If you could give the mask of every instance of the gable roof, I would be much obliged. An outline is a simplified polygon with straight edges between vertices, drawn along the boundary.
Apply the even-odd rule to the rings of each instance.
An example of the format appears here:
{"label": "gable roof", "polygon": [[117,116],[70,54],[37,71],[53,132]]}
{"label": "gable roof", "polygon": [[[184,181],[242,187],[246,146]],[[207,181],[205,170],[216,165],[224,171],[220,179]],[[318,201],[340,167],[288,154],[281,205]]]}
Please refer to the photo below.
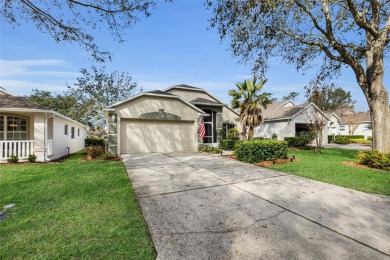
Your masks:
{"label": "gable roof", "polygon": [[46,108],[36,103],[31,101],[24,97],[16,96],[9,93],[0,89],[0,108],[13,108],[34,109],[46,109]]}
{"label": "gable roof", "polygon": [[198,108],[192,104],[188,102],[182,98],[176,95],[170,93],[166,93],[162,91],[158,90],[153,90],[155,91],[144,92],[137,95],[113,104],[103,109],[105,111],[110,111],[114,109],[118,106],[125,103],[129,102],[135,99],[139,98],[143,96],[147,96],[162,97],[177,99],[184,103],[188,106],[200,113],[202,114],[206,114],[204,111]]}
{"label": "gable roof", "polygon": [[[183,84],[179,84],[181,85],[174,85],[164,90],[164,92],[167,92],[173,89],[182,89],[186,90],[202,92],[205,93],[209,96],[214,99],[218,102],[222,104],[225,104],[222,102],[214,96],[209,93],[209,92],[204,89],[187,85]],[[227,106],[226,103],[225,106]]]}
{"label": "gable roof", "polygon": [[338,109],[326,111],[326,115],[329,117],[333,115],[335,115],[339,120],[341,124],[346,124],[348,120],[347,117],[352,116],[355,118],[361,118],[361,122],[371,122],[371,116],[369,111],[367,112],[356,112],[352,109],[346,108],[341,108],[343,109]]}
{"label": "gable roof", "polygon": [[38,104],[27,99],[27,98],[14,95],[8,92],[3,88],[0,87],[0,106],[1,110],[9,112],[18,112],[23,111],[43,113],[49,113],[58,117],[68,120],[77,124],[84,127],[88,127],[72,119],[53,110],[50,110]]}
{"label": "gable roof", "polygon": [[[324,114],[314,103],[306,104],[296,105],[291,101],[283,102],[285,101],[281,102],[276,102],[266,107],[268,108],[266,109],[263,108],[262,116],[263,114],[264,121],[288,120],[293,118],[304,111],[305,110],[312,106],[313,108],[317,110],[327,119],[328,119],[327,115]],[[291,106],[283,107],[284,104],[288,103],[289,102],[290,102],[295,105]]]}

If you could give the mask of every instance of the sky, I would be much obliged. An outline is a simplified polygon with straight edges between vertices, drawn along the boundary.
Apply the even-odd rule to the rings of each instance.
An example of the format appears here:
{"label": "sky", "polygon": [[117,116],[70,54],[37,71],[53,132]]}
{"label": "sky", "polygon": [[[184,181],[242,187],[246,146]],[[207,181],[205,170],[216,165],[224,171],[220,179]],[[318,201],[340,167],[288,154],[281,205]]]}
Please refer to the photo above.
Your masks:
{"label": "sky", "polygon": [[[37,31],[33,24],[23,23],[19,26],[11,25],[2,21],[0,31],[0,86],[17,95],[29,95],[33,89],[45,90],[60,93],[66,90],[66,85],[75,83],[81,68],[89,68],[93,65],[106,67],[108,71],[128,72],[144,91],[163,89],[176,84],[186,84],[205,89],[226,104],[230,104],[229,89],[234,88],[236,83],[241,82],[252,77],[252,68],[250,64],[239,64],[239,58],[232,56],[228,40],[221,41],[216,29],[211,29],[208,21],[212,16],[212,11],[207,9],[204,5],[205,1],[201,0],[187,1],[180,0],[170,3],[160,0],[149,18],[143,18],[130,29],[125,32],[125,43],[117,43],[104,31],[93,33],[100,47],[112,52],[112,61],[104,64],[94,63],[89,53],[76,44],[57,43],[48,35]],[[263,91],[273,93],[273,97],[280,99],[293,91],[300,93],[296,103],[305,102],[304,88],[318,71],[316,68],[304,72],[297,72],[293,65],[288,65],[279,59],[273,58],[266,76],[268,80]],[[351,92],[353,99],[357,100],[355,107],[357,111],[363,111],[368,109],[366,101],[350,69],[344,69],[341,76],[333,82],[344,89]],[[390,92],[390,76],[385,75],[384,84]],[[386,60],[385,68],[389,68],[390,62]]]}

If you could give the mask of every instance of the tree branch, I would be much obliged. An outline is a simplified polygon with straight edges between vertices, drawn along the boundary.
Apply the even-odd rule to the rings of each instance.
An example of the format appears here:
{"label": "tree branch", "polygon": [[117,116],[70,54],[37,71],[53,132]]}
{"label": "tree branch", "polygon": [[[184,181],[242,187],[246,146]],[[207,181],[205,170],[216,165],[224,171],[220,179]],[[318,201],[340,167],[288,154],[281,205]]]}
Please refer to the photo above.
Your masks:
{"label": "tree branch", "polygon": [[[367,20],[367,18],[360,12],[359,11],[356,6],[353,2],[352,0],[346,0],[346,1],[354,19],[358,26],[367,31],[375,38],[376,38],[380,35],[378,35],[378,30],[377,30],[371,26]],[[376,1],[372,1],[370,2],[374,2]]]}

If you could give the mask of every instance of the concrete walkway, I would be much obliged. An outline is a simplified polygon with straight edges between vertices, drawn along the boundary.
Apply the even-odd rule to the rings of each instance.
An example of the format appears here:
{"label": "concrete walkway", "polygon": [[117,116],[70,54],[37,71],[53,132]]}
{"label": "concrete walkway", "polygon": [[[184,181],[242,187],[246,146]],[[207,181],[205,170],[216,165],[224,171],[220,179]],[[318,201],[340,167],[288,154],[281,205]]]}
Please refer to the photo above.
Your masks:
{"label": "concrete walkway", "polygon": [[194,153],[175,153],[173,154],[158,154],[124,155],[123,160],[140,204],[158,253],[158,259],[390,259],[390,197],[368,194],[332,185],[314,181],[259,167],[214,155]]}

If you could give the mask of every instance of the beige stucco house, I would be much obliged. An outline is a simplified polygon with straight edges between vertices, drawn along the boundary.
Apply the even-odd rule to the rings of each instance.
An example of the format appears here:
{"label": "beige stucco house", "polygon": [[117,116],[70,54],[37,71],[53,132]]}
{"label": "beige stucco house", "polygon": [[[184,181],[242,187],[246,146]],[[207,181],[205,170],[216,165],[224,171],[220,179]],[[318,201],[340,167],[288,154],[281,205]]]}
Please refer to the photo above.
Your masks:
{"label": "beige stucco house", "polygon": [[[327,124],[329,122],[329,118],[313,103],[297,105],[290,100],[286,101],[276,102],[267,106],[267,109],[263,109],[262,113],[263,117],[263,123],[259,126],[255,128],[255,137],[259,137],[271,139],[284,140],[285,137],[293,137],[301,131],[309,131],[310,129],[309,125],[314,123],[316,120],[320,120]],[[322,132],[322,139],[323,143],[327,143],[328,128],[326,125]]]}
{"label": "beige stucco house", "polygon": [[[239,115],[212,95],[203,89],[182,84],[170,87],[162,91],[158,90],[143,93],[112,105],[103,110],[109,126],[108,149],[111,154],[160,152],[163,153],[181,151],[196,151],[200,143],[213,146],[217,146],[219,142],[222,129],[227,129],[235,127],[241,132],[241,127],[239,123]],[[199,118],[203,115],[206,131],[206,135],[203,141],[199,137]]]}
{"label": "beige stucco house", "polygon": [[79,123],[61,114],[51,110],[48,110],[22,97],[16,96],[0,88],[0,162],[7,161],[8,156],[15,155],[22,160],[26,160],[30,154],[35,154],[37,157],[37,161],[44,162],[59,158],[71,153],[84,149],[84,141],[87,136],[86,126]]}

